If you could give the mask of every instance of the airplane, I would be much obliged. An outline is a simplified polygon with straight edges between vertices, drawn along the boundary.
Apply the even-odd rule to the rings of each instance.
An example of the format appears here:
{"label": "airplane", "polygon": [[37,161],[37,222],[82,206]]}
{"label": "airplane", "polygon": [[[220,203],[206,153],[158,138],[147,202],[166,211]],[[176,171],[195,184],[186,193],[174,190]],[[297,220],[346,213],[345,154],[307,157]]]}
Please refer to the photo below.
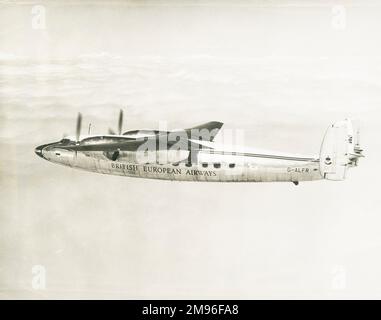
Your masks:
{"label": "airplane", "polygon": [[359,140],[359,131],[354,132],[352,121],[348,119],[334,123],[326,131],[320,150],[320,156],[306,156],[269,151],[257,150],[250,150],[246,148],[234,147],[228,148],[213,141],[223,125],[220,121],[212,121],[189,129],[168,131],[150,130],[140,130],[122,131],[123,119],[123,111],[120,109],[117,133],[109,128],[109,134],[103,135],[88,135],[81,138],[82,114],[78,113],[76,128],[76,135],[72,137],[65,137],[59,141],[38,146],[34,151],[38,156],[51,162],[88,171],[105,174],[131,177],[180,181],[219,182],[291,182],[297,185],[302,181],[328,180],[339,181],[345,180],[348,168],[358,166],[359,158],[364,157]]}

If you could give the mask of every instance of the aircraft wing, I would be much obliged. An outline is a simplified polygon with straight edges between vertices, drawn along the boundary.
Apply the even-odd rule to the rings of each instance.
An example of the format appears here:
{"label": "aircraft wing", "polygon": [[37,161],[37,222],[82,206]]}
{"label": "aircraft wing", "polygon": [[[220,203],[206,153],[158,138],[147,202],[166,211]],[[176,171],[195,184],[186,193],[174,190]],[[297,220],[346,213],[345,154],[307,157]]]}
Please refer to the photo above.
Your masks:
{"label": "aircraft wing", "polygon": [[[109,141],[99,142],[99,140],[95,141],[92,143],[88,140],[84,143],[65,145],[58,146],[62,149],[76,151],[90,151],[111,152],[116,150],[123,151],[137,151],[140,146],[150,140],[150,147],[154,143],[160,146],[164,146],[165,145],[169,147],[176,143],[180,148],[185,150],[196,149],[199,147],[196,141],[213,141],[224,123],[213,121],[195,127],[179,131],[179,133],[184,132],[186,133],[186,137],[176,141],[171,141],[168,145],[166,144],[168,132],[162,133],[158,133],[157,135],[142,137],[135,140],[123,141]],[[157,143],[163,138],[164,144]],[[172,134],[176,134],[176,132],[171,132]],[[192,142],[188,140],[193,140]]]}
{"label": "aircraft wing", "polygon": [[[67,150],[89,152],[93,151],[106,152],[112,152],[117,150],[122,151],[129,151],[136,152],[142,144],[147,143],[147,140],[143,139],[134,140],[123,142],[91,143],[87,144],[69,145],[60,145],[59,148]],[[176,142],[176,146],[183,150],[198,149],[200,145],[195,141],[183,140],[175,142],[168,143],[165,139],[162,145],[159,141],[158,137],[154,137],[151,142],[148,142],[147,147],[153,147],[156,151],[156,148],[164,148],[166,149],[173,146]]]}
{"label": "aircraft wing", "polygon": [[132,141],[113,143],[100,143],[88,144],[80,145],[82,144],[74,145],[65,145],[59,146],[59,148],[67,150],[78,151],[113,151],[117,150],[126,151],[137,151],[137,150],[141,144],[142,145],[145,141],[132,140]]}
{"label": "aircraft wing", "polygon": [[223,122],[213,121],[191,128],[185,130],[190,140],[191,139],[206,141],[213,141],[215,137],[216,136],[223,125]]}

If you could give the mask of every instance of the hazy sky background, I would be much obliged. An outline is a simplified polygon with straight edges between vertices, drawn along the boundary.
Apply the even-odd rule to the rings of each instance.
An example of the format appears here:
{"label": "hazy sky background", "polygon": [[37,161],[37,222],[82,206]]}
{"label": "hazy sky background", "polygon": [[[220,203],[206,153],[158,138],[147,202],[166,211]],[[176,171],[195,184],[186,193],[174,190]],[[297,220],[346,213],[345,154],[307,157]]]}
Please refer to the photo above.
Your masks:
{"label": "hazy sky background", "polygon": [[[162,1],[156,2],[56,1],[35,3],[31,1],[0,1],[0,298],[381,298],[381,206],[379,192],[381,73],[381,3],[376,1]],[[237,184],[174,182],[135,179],[84,172],[52,164],[36,156],[33,149],[38,145],[59,140],[65,134],[74,134],[76,113],[83,112],[85,128],[91,121],[94,133],[106,133],[108,127],[116,127],[119,108],[125,111],[125,129],[156,128],[159,121],[167,121],[169,128],[189,127],[212,120],[223,121],[228,129],[243,129],[247,146],[317,155],[326,127],[332,122],[350,117],[360,122],[366,157],[344,182],[317,181],[294,186],[290,183]],[[46,290],[34,290],[32,267],[42,265],[46,271]],[[45,9],[45,24],[35,17],[41,12]]]}

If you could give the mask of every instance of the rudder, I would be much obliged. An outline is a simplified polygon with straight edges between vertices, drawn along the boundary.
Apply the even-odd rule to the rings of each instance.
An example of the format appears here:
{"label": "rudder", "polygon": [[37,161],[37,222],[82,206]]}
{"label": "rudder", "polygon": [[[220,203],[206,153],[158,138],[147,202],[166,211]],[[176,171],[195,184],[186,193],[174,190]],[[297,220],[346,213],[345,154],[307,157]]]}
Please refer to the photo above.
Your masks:
{"label": "rudder", "polygon": [[354,137],[354,131],[352,121],[348,119],[337,122],[328,128],[322,143],[320,154],[320,172],[323,177],[328,180],[340,181],[345,180],[348,167],[357,165],[359,157],[362,157],[362,151],[358,143],[359,136]]}

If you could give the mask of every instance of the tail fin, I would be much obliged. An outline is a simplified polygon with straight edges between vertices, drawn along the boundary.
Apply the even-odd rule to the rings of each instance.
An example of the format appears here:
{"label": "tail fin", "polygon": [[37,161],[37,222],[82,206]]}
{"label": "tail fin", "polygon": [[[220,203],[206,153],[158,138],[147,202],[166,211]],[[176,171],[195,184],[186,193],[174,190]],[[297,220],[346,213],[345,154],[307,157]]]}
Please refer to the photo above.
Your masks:
{"label": "tail fin", "polygon": [[329,127],[326,133],[321,147],[320,156],[320,172],[325,179],[338,181],[346,179],[346,174],[348,167],[353,167],[358,165],[359,158],[363,157],[361,148],[359,144],[359,130],[354,136],[354,131],[352,121],[348,119],[337,122]]}

